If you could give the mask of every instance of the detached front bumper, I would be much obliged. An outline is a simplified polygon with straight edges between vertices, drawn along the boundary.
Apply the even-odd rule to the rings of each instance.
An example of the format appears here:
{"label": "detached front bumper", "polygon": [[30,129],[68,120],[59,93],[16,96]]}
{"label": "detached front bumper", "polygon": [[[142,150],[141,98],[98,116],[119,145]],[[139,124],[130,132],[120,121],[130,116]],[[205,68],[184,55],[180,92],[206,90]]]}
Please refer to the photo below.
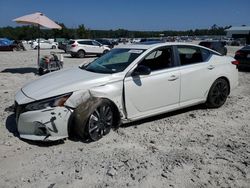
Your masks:
{"label": "detached front bumper", "polygon": [[17,123],[17,128],[21,138],[32,140],[49,141],[59,140],[68,137],[68,126],[70,117],[73,111],[72,110],[65,107],[59,107],[49,108],[41,110],[23,112],[19,110],[17,110],[21,107],[17,107],[16,117]]}

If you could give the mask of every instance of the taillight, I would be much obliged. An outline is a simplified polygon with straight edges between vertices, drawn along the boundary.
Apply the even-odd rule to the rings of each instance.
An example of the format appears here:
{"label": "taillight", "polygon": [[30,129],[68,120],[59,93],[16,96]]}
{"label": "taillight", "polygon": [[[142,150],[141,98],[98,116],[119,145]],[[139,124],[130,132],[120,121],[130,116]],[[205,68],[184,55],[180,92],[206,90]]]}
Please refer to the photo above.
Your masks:
{"label": "taillight", "polygon": [[78,45],[76,44],[72,44],[71,47],[76,47]]}
{"label": "taillight", "polygon": [[235,60],[235,61],[230,62],[235,65],[239,65],[240,64],[239,61]]}

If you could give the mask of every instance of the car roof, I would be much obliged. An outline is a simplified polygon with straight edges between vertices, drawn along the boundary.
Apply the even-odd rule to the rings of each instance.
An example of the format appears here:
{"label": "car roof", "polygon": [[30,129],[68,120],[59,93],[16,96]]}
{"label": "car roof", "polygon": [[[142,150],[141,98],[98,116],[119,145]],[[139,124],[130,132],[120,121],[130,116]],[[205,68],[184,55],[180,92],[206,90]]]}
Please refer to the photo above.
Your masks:
{"label": "car roof", "polygon": [[[151,48],[167,46],[179,45],[192,46],[200,47],[204,48],[205,47],[194,44],[189,43],[173,42],[166,42],[162,43],[152,43],[154,44],[148,43],[149,44],[145,43],[141,43],[129,44],[120,45],[116,48],[121,48],[142,49],[146,50]],[[209,50],[211,50],[210,48]]]}
{"label": "car roof", "polygon": [[93,41],[93,39],[71,39],[69,40],[76,41]]}
{"label": "car roof", "polygon": [[145,44],[141,44],[139,43],[131,44],[126,44],[117,46],[116,48],[133,49],[138,49],[147,50],[152,48],[156,48],[168,46],[177,46],[175,45],[182,46],[192,46],[202,48],[212,52],[218,55],[220,55],[220,53],[209,48],[202,46],[191,43],[175,42],[166,42],[164,43]]}
{"label": "car roof", "polygon": [[207,43],[212,43],[225,42],[225,40],[203,40],[205,41],[201,41],[200,43],[204,43],[202,42]]}

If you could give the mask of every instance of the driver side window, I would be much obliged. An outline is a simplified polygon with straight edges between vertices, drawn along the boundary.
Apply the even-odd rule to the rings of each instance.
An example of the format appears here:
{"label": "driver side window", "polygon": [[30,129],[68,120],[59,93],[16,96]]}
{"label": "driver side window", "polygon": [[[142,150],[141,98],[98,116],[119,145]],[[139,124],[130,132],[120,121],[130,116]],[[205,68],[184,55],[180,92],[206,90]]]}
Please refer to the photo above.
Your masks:
{"label": "driver side window", "polygon": [[158,49],[150,53],[140,64],[141,65],[143,65],[149,67],[151,70],[152,71],[160,70],[172,67],[173,66],[172,49],[170,48],[161,48],[163,49]]}

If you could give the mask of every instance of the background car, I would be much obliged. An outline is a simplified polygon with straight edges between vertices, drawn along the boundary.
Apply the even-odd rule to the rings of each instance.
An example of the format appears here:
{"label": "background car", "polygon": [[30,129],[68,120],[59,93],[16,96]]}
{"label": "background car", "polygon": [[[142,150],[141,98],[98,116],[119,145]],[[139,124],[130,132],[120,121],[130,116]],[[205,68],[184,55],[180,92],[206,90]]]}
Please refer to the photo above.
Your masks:
{"label": "background car", "polygon": [[25,48],[22,43],[21,41],[13,41],[6,38],[1,38],[0,41],[0,51],[16,51],[25,50]]}
{"label": "background car", "polygon": [[210,41],[203,41],[199,43],[199,45],[209,48],[218,52],[222,54],[222,55],[226,55],[227,53],[227,48],[225,47],[226,43],[225,41],[221,41],[211,40],[212,41],[208,40]]}
{"label": "background car", "polygon": [[59,42],[58,43],[58,49],[60,49],[64,51],[65,52],[67,52],[67,44],[70,42],[67,40]]}
{"label": "background car", "polygon": [[241,71],[241,69],[246,69],[244,68],[249,69],[250,67],[250,45],[246,46],[237,51],[236,52],[234,58],[239,61],[238,67]]}
{"label": "background car", "polygon": [[[40,49],[56,49],[57,47],[57,43],[48,41],[49,40],[40,40]],[[36,49],[38,48],[38,41],[34,41],[33,43],[32,41],[31,48]]]}
{"label": "background car", "polygon": [[95,39],[95,40],[105,46],[110,48],[110,49],[114,47],[114,46],[110,40],[106,39]]}
{"label": "background car", "polygon": [[107,53],[111,49],[107,47],[94,40],[88,39],[77,39],[75,40],[70,40],[67,46],[67,52],[71,54],[72,57],[76,57],[83,58],[86,56],[84,55],[101,55]]}
{"label": "background car", "polygon": [[95,59],[92,63],[63,71],[54,72],[47,76],[43,76],[30,83],[25,85],[16,95],[15,99],[16,109],[17,125],[20,137],[33,140],[56,140],[66,138],[69,134],[69,130],[80,136],[94,141],[98,140],[110,132],[112,127],[117,127],[122,123],[134,121],[141,119],[194,105],[205,103],[208,108],[217,108],[223,105],[231,91],[238,85],[238,71],[235,65],[237,62],[231,57],[222,55],[216,52],[200,46],[183,43],[159,43],[149,45],[125,45],[113,49],[108,53],[99,58]]}

